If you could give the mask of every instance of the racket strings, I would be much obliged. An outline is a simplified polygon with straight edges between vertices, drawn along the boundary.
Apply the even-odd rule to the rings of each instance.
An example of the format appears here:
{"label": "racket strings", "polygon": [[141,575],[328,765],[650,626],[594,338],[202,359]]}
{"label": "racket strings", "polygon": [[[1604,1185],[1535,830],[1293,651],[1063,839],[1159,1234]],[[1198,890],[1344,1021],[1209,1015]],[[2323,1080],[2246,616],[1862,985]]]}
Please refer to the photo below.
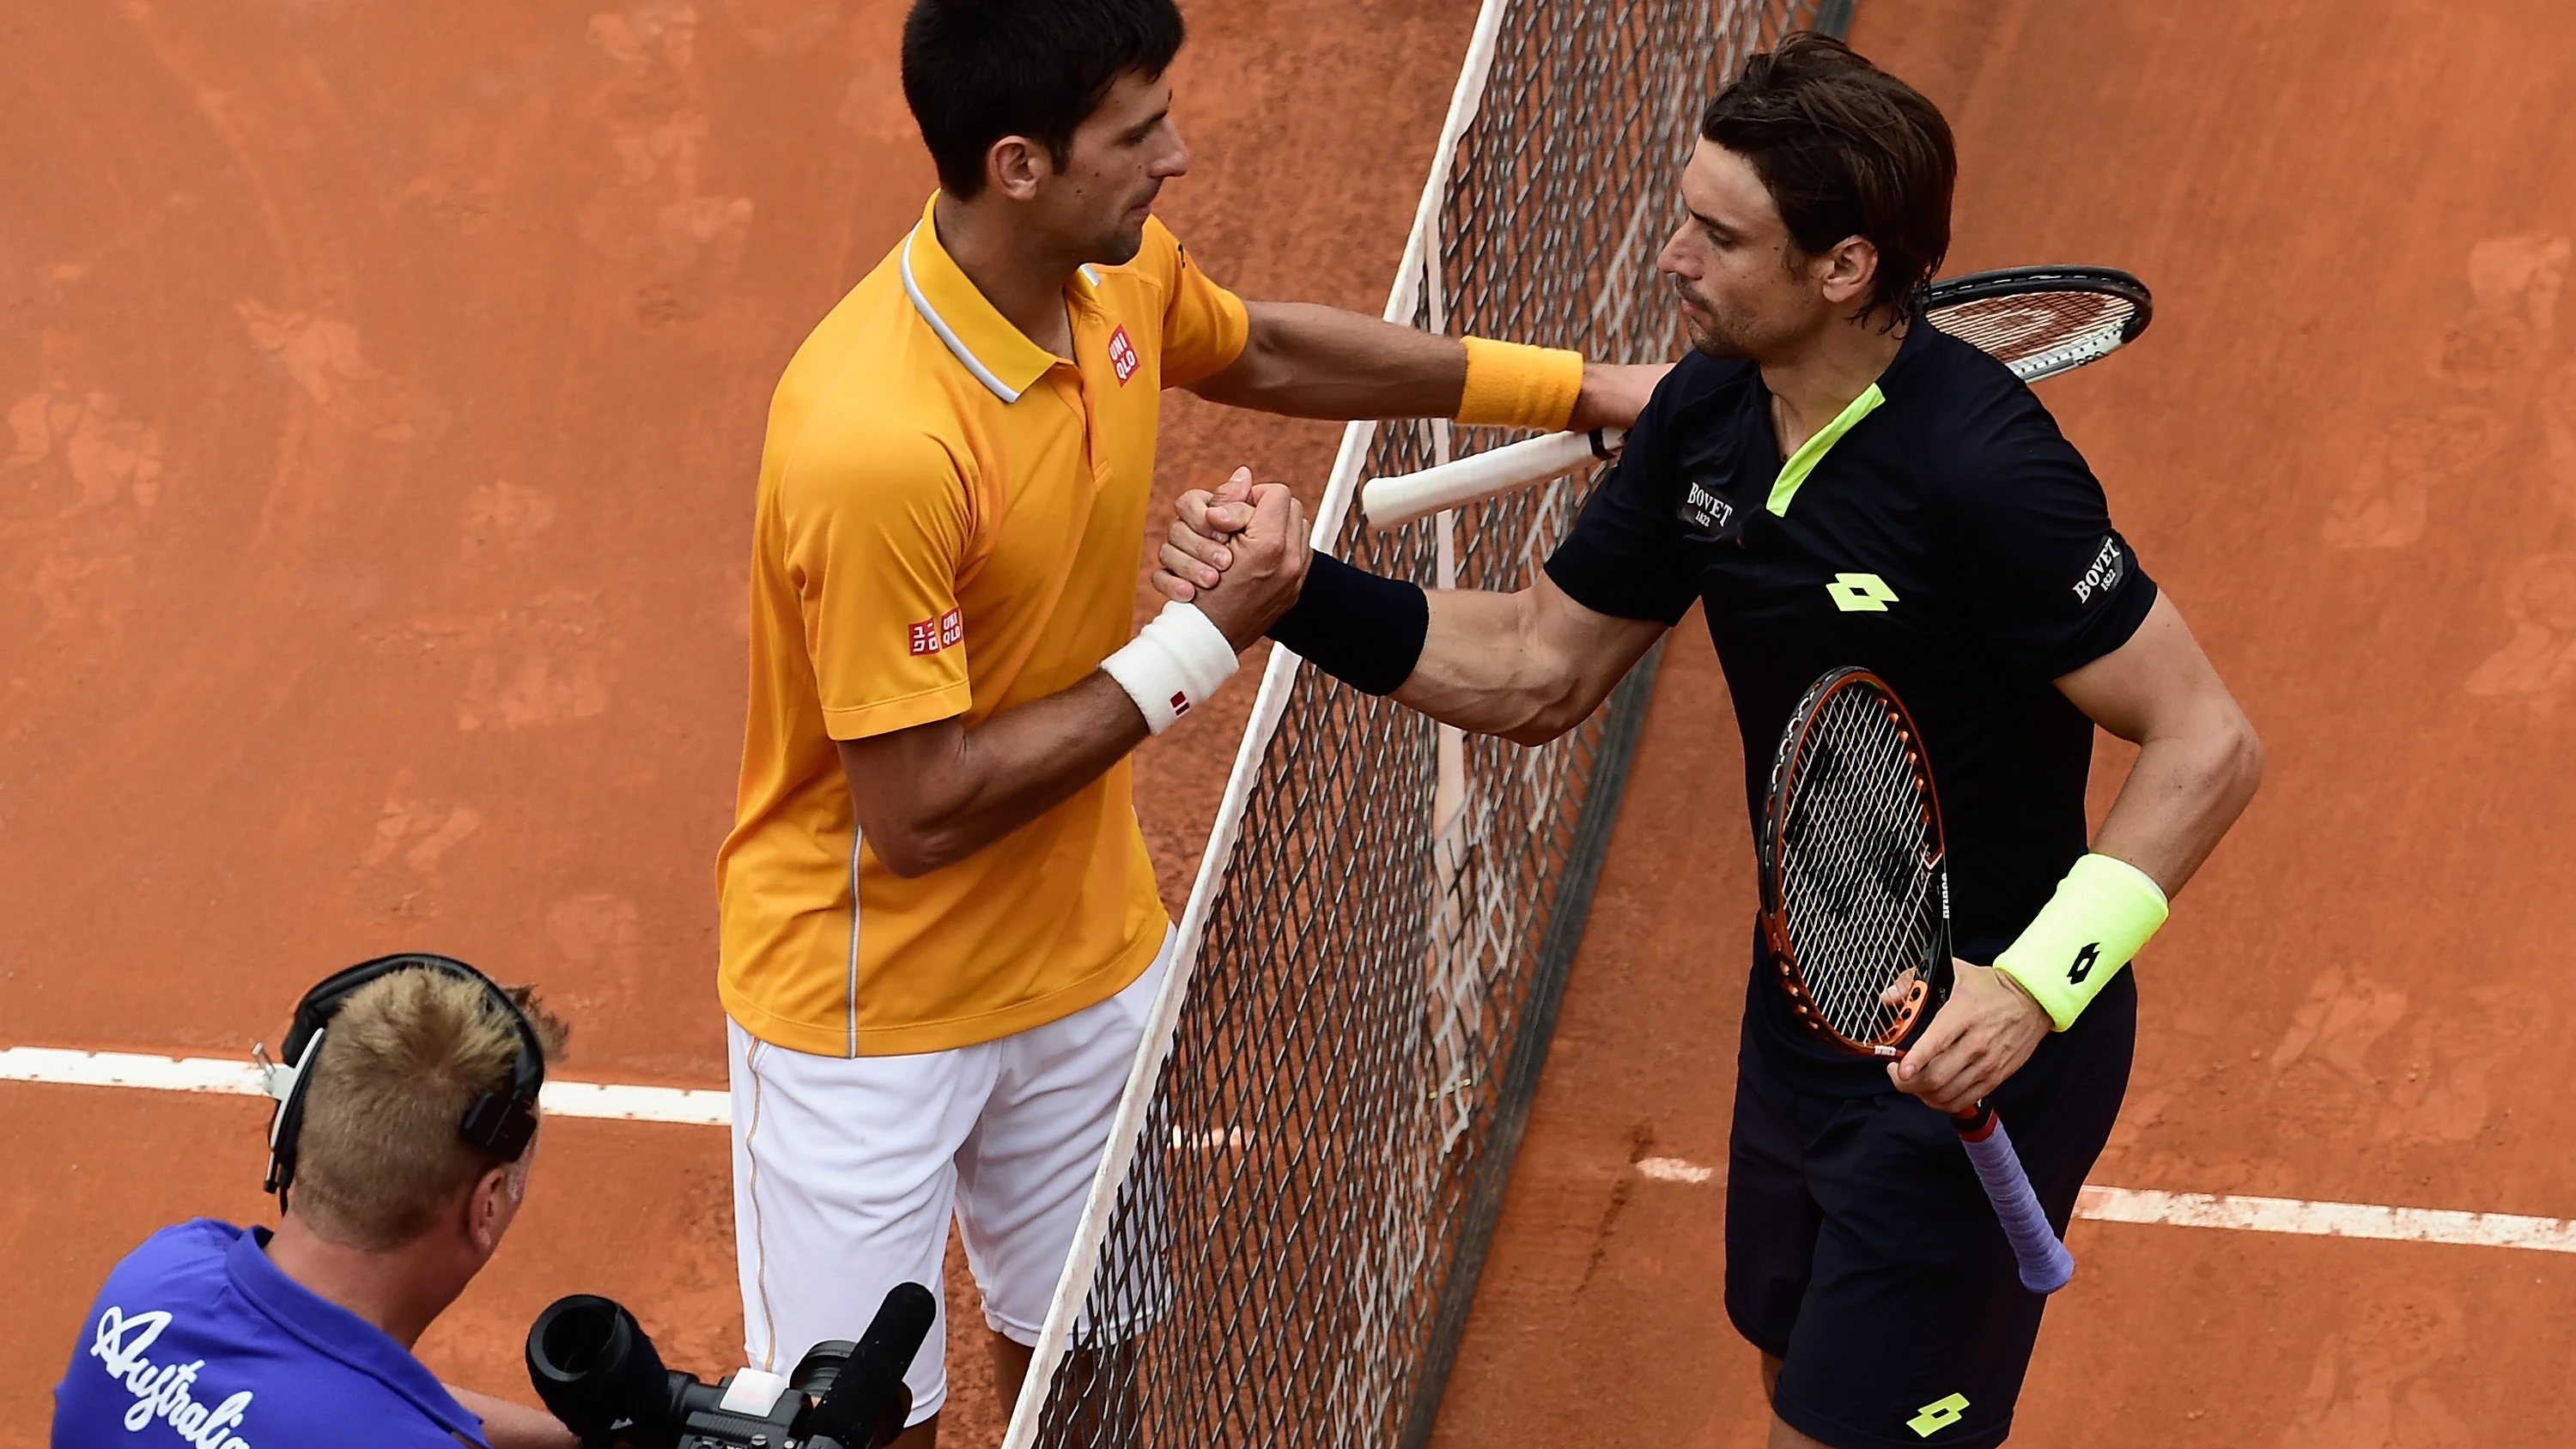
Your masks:
{"label": "racket strings", "polygon": [[1933,307],[1925,315],[1934,326],[1993,355],[2024,377],[2060,370],[2108,352],[2120,346],[2139,309],[2134,300],[2111,293],[2086,291],[2044,291],[1983,298]]}
{"label": "racket strings", "polygon": [[1779,900],[1806,992],[1830,1029],[1857,1045],[1883,1040],[1907,1017],[1903,1005],[1889,1006],[1883,995],[1909,970],[1924,971],[1938,932],[1939,906],[1932,857],[1937,854],[1915,757],[1894,717],[1866,690],[1850,689],[1825,699],[1788,779],[1787,810],[1779,854]]}

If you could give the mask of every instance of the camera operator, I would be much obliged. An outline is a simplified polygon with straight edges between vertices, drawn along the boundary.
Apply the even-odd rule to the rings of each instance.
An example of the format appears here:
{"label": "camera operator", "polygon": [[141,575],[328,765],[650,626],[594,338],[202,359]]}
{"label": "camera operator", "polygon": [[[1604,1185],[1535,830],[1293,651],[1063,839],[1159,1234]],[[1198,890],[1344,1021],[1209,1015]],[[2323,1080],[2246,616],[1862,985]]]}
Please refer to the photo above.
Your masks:
{"label": "camera operator", "polygon": [[461,961],[407,954],[361,963],[318,984],[299,1004],[280,1065],[267,1067],[268,1090],[277,1098],[269,1182],[282,1207],[275,1231],[200,1218],[157,1231],[113,1269],[92,1306],[56,1395],[52,1449],[339,1449],[345,1445],[572,1449],[578,1441],[548,1413],[444,1386],[410,1349],[497,1250],[526,1193],[545,1059],[559,1051],[565,1029],[522,988],[502,989]]}

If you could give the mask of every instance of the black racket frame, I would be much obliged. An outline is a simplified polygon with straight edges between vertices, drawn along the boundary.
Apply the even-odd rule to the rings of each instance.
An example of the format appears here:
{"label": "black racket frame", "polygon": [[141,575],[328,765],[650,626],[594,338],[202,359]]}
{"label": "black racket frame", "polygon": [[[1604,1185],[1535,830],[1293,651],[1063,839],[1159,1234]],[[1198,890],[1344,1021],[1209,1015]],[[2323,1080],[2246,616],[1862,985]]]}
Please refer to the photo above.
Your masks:
{"label": "black racket frame", "polygon": [[2124,346],[2146,330],[2153,315],[2153,296],[2143,280],[2118,268],[2068,264],[2040,264],[1967,273],[1931,282],[1918,297],[1918,309],[1925,311],[2003,296],[2043,292],[2085,292],[2118,296],[2134,304],[2135,310],[2122,326],[2120,337]]}

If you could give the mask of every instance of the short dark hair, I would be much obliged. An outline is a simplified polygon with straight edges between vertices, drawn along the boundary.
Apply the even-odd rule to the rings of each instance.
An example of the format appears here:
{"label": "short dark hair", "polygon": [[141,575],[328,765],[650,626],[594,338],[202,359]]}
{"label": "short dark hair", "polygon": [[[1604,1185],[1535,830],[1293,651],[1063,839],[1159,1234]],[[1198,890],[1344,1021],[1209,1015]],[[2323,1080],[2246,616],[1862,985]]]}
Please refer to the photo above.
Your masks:
{"label": "short dark hair", "polygon": [[1185,26],[1174,0],[913,0],[902,34],[901,79],[905,97],[934,161],[942,188],[957,199],[971,198],[984,188],[985,155],[1004,136],[1021,135],[1043,144],[1058,167],[1065,163],[1076,128],[1097,108],[1118,76],[1132,71],[1152,79],[1166,70],[1184,42]]}
{"label": "short dark hair", "polygon": [[1947,251],[1957,167],[1952,131],[1933,102],[1827,35],[1801,31],[1784,37],[1773,51],[1751,55],[1742,72],[1707,105],[1700,127],[1701,137],[1747,159],[1768,190],[1798,248],[1813,256],[1856,234],[1874,243],[1880,259],[1875,286],[1863,312],[1885,305],[1903,313],[1933,276]]}

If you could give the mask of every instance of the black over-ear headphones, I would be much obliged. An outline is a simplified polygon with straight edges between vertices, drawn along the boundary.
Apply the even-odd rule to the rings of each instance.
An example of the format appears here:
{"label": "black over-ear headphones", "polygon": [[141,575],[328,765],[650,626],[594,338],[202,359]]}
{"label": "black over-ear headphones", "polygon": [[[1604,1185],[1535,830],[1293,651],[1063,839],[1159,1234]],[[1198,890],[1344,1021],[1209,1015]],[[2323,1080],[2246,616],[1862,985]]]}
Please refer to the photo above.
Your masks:
{"label": "black over-ear headphones", "polygon": [[268,1062],[263,1048],[257,1052],[265,1092],[279,1102],[271,1124],[271,1158],[263,1190],[277,1194],[283,1206],[297,1167],[297,1141],[314,1062],[329,1023],[351,995],[373,981],[402,970],[429,969],[477,984],[516,1026],[520,1042],[507,1094],[482,1091],[468,1106],[458,1125],[460,1138],[504,1161],[516,1162],[534,1134],[538,1100],[544,1077],[544,1050],[527,1015],[491,980],[459,959],[428,953],[405,953],[376,958],[339,971],[312,987],[298,1004],[283,1047],[284,1065]]}

